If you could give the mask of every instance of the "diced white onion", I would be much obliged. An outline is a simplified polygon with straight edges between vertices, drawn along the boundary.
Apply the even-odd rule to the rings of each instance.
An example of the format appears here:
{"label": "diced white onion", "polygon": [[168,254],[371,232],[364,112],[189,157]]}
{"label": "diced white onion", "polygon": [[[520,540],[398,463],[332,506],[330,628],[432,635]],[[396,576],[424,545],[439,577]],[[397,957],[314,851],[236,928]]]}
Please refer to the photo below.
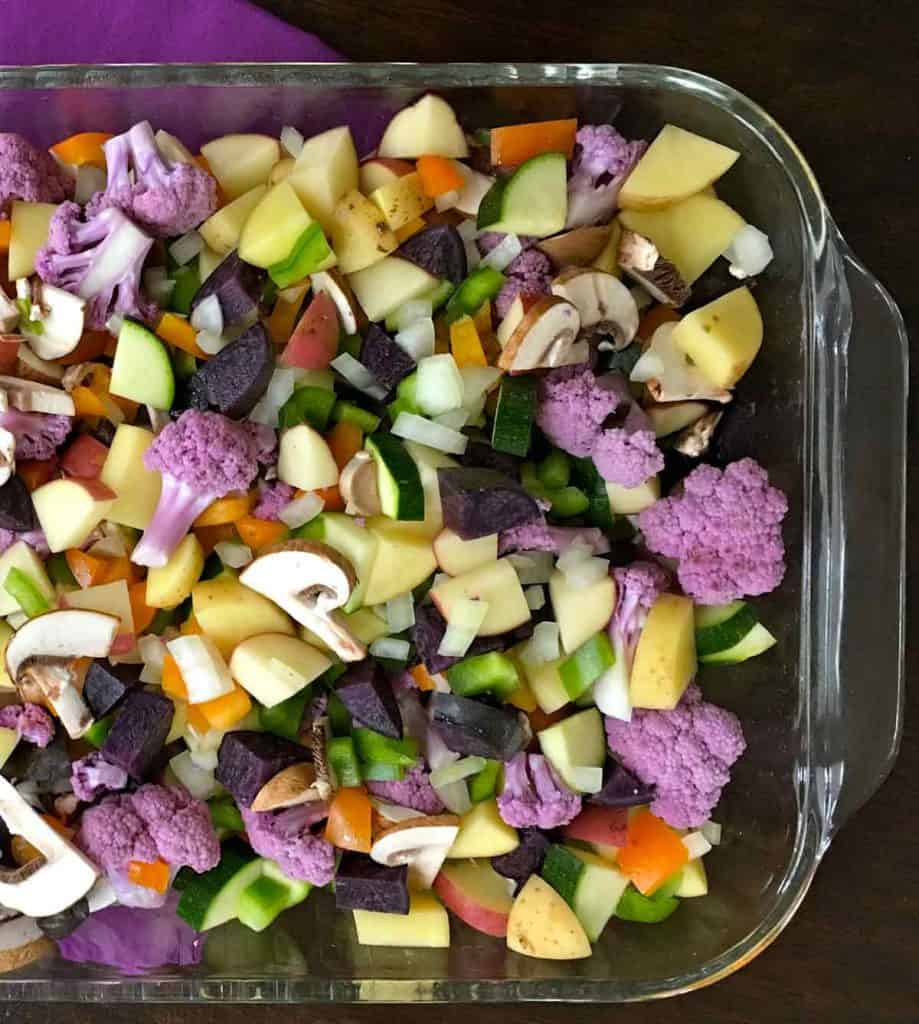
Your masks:
{"label": "diced white onion", "polygon": [[446,785],[433,787],[441,801],[450,812],[459,815],[467,814],[471,809],[472,805],[465,779]]}
{"label": "diced white onion", "polygon": [[217,355],[230,341],[218,334],[205,330],[200,330],[196,336],[196,342],[199,348],[208,355]]}
{"label": "diced white onion", "polygon": [[526,551],[512,554],[508,556],[509,560],[517,573],[521,585],[541,584],[548,583],[554,570],[554,559],[551,552],[539,551]]}
{"label": "diced white onion", "polygon": [[439,424],[455,430],[459,430],[466,425],[470,418],[469,412],[463,408],[457,408],[434,417],[434,421]]}
{"label": "diced white onion", "polygon": [[450,612],[447,628],[438,649],[440,655],[446,657],[461,657],[465,655],[475,638],[489,610],[489,603],[471,598],[461,598],[455,603]]}
{"label": "diced white onion", "polygon": [[420,416],[403,411],[399,414],[390,432],[396,436],[419,443],[449,454],[464,454],[469,440],[464,434]]}
{"label": "diced white onion", "polygon": [[190,751],[186,750],[171,759],[168,764],[177,779],[189,792],[194,799],[204,800],[213,794],[216,788],[216,781],[212,770],[208,770],[195,764]]}
{"label": "diced white onion", "polygon": [[324,499],[314,492],[308,492],[288,503],[278,514],[278,519],[291,529],[297,529],[314,519],[322,510],[324,506]]}
{"label": "diced white onion", "polygon": [[713,847],[720,845],[722,838],[722,825],[711,820],[708,820],[700,826],[700,831],[705,838]]}
{"label": "diced white onion", "polygon": [[479,234],[475,218],[469,218],[462,221],[456,228],[457,232],[465,243],[475,241]]}
{"label": "diced white onion", "polygon": [[165,267],[150,267],[143,272],[143,281],[144,289],[152,300],[161,306],[167,305],[174,291],[175,281],[169,277]]}
{"label": "diced white onion", "polygon": [[444,786],[460,781],[477,774],[485,768],[487,762],[484,758],[476,756],[468,756],[452,763],[446,764],[431,772],[430,779],[432,786],[437,787]]}
{"label": "diced white onion", "polygon": [[191,314],[190,323],[197,331],[207,331],[217,335],[222,335],[224,328],[224,319],[219,299],[216,294],[211,294],[199,303]]}
{"label": "diced white onion", "polygon": [[474,241],[466,241],[464,245],[467,261],[467,268],[470,272],[478,267],[481,262],[482,257],[477,245]]}
{"label": "diced white onion", "polygon": [[217,751],[213,750],[199,750],[197,751],[190,751],[192,760],[194,764],[203,769],[212,771],[216,769],[219,762],[219,757]]}
{"label": "diced white onion", "polygon": [[497,385],[502,376],[502,371],[496,367],[466,366],[460,369],[463,384],[462,406],[471,409],[489,392]]}
{"label": "diced white onion", "polygon": [[[145,666],[160,677],[166,653],[166,646],[161,638],[151,633],[140,638],[137,645],[139,654]],[[158,682],[159,678],[157,679],[150,682]]]}
{"label": "diced white onion", "polygon": [[202,237],[197,231],[193,230],[180,237],[169,246],[169,253],[178,265],[182,266],[187,264],[201,253],[204,247],[204,241]]}
{"label": "diced white onion", "polygon": [[558,559],[557,567],[564,575],[569,586],[573,589],[584,589],[604,578],[609,572],[609,563],[604,559],[593,557],[590,552],[590,548],[576,542],[570,546]]}
{"label": "diced white onion", "polygon": [[577,791],[584,793],[597,793],[603,788],[603,769],[599,767],[579,766],[570,767],[571,779]]}
{"label": "diced white onion", "polygon": [[371,804],[378,813],[384,818],[389,821],[398,822],[424,816],[422,812],[409,808],[383,801],[376,797],[370,795],[369,799]]}
{"label": "diced white onion", "polygon": [[282,129],[280,136],[280,141],[282,146],[290,156],[295,159],[299,156],[304,144],[304,136],[294,127],[286,124]]}
{"label": "diced white onion", "polygon": [[433,305],[430,299],[414,299],[406,302],[395,311],[393,318],[397,331],[401,331],[418,321],[433,318]]}
{"label": "diced white onion", "polygon": [[429,313],[427,317],[417,318],[398,330],[394,337],[394,341],[417,362],[434,354],[436,341],[436,333],[433,321]]}
{"label": "diced white onion", "polygon": [[701,831],[693,831],[682,837],[682,841],[687,851],[690,860],[694,860],[704,856],[713,848]]}
{"label": "diced white onion", "polygon": [[502,271],[522,253],[523,248],[518,236],[512,233],[507,233],[498,245],[482,258],[482,264],[490,267],[498,271]]}
{"label": "diced white onion", "polygon": [[460,197],[459,191],[455,190],[451,190],[436,197],[434,201],[436,209],[440,212],[444,212],[455,207]]}
{"label": "diced white onion", "polygon": [[560,655],[560,637],[558,624],[552,621],[546,621],[537,624],[534,628],[533,635],[523,648],[521,654],[523,660],[531,664],[544,664],[558,659]]}
{"label": "diced white onion", "polygon": [[763,271],[773,259],[773,251],[768,236],[753,225],[745,224],[735,235],[723,255],[730,263],[729,271],[735,277],[739,279],[757,275]]}
{"label": "diced white onion", "polygon": [[292,395],[299,375],[295,369],[279,367],[274,370],[265,393],[250,413],[248,419],[253,422],[277,428],[279,424],[279,413],[280,409]]}
{"label": "diced white onion", "polygon": [[410,590],[385,602],[385,616],[388,627],[391,633],[398,634],[411,627],[415,624],[414,598]]}
{"label": "diced white onion", "polygon": [[107,181],[106,171],[91,164],[82,164],[77,170],[74,197],[75,202],[84,206],[96,193],[105,190]]}
{"label": "diced white onion", "polygon": [[349,383],[358,390],[377,400],[383,400],[386,395],[386,390],[366,367],[347,352],[341,352],[329,365],[335,370]]}
{"label": "diced white onion", "polygon": [[571,568],[588,560],[591,556],[592,552],[590,547],[584,543],[580,538],[571,543],[557,559],[557,569],[565,574]]}
{"label": "diced white onion", "polygon": [[246,545],[240,543],[220,542],[215,545],[214,550],[224,565],[233,568],[241,568],[247,565],[252,561],[253,555],[252,550]]}
{"label": "diced white onion", "polygon": [[598,709],[605,715],[628,722],[632,719],[632,707],[629,690],[629,675],[625,651],[621,643],[613,638],[615,661],[595,682],[593,688],[593,699]]}
{"label": "diced white onion", "polygon": [[539,585],[525,588],[524,594],[527,604],[531,611],[539,611],[545,606],[546,598],[544,588]]}
{"label": "diced white onion", "polygon": [[371,644],[369,649],[370,653],[376,657],[398,660],[403,660],[407,659],[410,651],[410,645],[408,641],[403,640],[391,637],[384,637],[376,640]]}
{"label": "diced white onion", "polygon": [[631,371],[629,379],[634,382],[643,383],[649,380],[662,377],[665,371],[665,364],[661,356],[648,349],[638,360]]}
{"label": "diced white onion", "polygon": [[189,704],[197,704],[212,700],[230,693],[234,690],[234,683],[224,659],[210,638],[202,635],[179,636],[168,642],[166,646],[176,662],[186,686]]}

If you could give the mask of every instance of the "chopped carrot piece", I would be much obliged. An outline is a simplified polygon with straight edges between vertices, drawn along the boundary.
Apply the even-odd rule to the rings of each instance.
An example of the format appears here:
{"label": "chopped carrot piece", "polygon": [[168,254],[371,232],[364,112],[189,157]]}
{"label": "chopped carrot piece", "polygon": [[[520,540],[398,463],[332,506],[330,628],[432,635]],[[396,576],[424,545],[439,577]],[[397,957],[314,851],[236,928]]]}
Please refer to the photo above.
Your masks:
{"label": "chopped carrot piece", "polygon": [[688,852],[678,833],[659,818],[646,809],[641,809],[630,817],[626,845],[620,849],[617,859],[619,867],[643,895],[649,896],[688,862]]}
{"label": "chopped carrot piece", "polygon": [[397,242],[402,243],[428,226],[425,220],[420,218],[411,221],[394,231]]}
{"label": "chopped carrot piece", "polygon": [[136,582],[140,576],[136,567],[127,556],[104,558],[105,566],[103,576],[100,582],[106,583],[124,580],[130,584]]}
{"label": "chopped carrot piece", "polygon": [[8,220],[0,221],[0,252],[5,252],[9,249],[11,234],[11,222]]}
{"label": "chopped carrot piece", "polygon": [[419,690],[426,691],[435,691],[437,688],[437,683],[429,673],[424,665],[420,663],[410,670],[410,673],[414,679]]}
{"label": "chopped carrot piece", "polygon": [[416,165],[423,191],[427,196],[435,198],[448,192],[461,190],[465,184],[465,179],[452,160],[441,156],[433,155],[425,155],[418,158]]}
{"label": "chopped carrot piece", "polygon": [[146,604],[146,580],[129,584],[129,597],[134,625],[135,634],[141,634],[150,626],[158,610]]}
{"label": "chopped carrot piece", "polygon": [[361,787],[339,788],[332,801],[324,835],[327,841],[339,848],[358,852],[369,853],[372,845],[372,806],[365,790]]}
{"label": "chopped carrot piece", "polygon": [[339,469],[343,469],[351,459],[363,446],[363,431],[354,423],[342,420],[334,426],[327,436],[328,445]]}
{"label": "chopped carrot piece", "polygon": [[100,132],[82,132],[71,136],[57,143],[51,147],[51,152],[62,162],[76,166],[89,164],[106,170],[106,163],[103,144],[113,137],[109,134]]}
{"label": "chopped carrot piece", "polygon": [[313,492],[323,501],[323,510],[326,512],[340,512],[345,510],[345,502],[337,485],[326,488],[318,489]]}
{"label": "chopped carrot piece", "polygon": [[77,346],[71,353],[56,360],[60,365],[75,365],[80,363],[92,361],[106,354],[112,337],[106,332],[85,330]]}
{"label": "chopped carrot piece", "polygon": [[17,474],[23,481],[30,492],[45,484],[56,474],[57,468],[56,460],[31,460],[17,461]]}
{"label": "chopped carrot piece", "polygon": [[150,889],[159,893],[165,893],[169,887],[170,877],[170,867],[162,858],[152,863],[130,860],[128,867],[128,880],[134,884]]}
{"label": "chopped carrot piece", "polygon": [[252,702],[248,693],[237,685],[233,691],[218,698],[196,705],[213,729],[228,730],[244,719],[252,709]]}
{"label": "chopped carrot piece", "polygon": [[178,700],[187,701],[188,695],[184,680],[177,663],[171,654],[165,653],[162,669],[161,688],[169,697]]}
{"label": "chopped carrot piece", "polygon": [[77,417],[106,417],[106,408],[98,395],[84,385],[79,385],[70,392],[74,404]]}
{"label": "chopped carrot piece", "polygon": [[174,313],[166,312],[161,317],[156,327],[156,334],[162,339],[175,347],[183,350],[200,359],[208,359],[207,354],[197,346],[196,331],[186,319]]}
{"label": "chopped carrot piece", "polygon": [[540,154],[552,152],[563,153],[568,160],[572,157],[577,129],[577,119],[568,119],[512,125],[490,129],[491,163],[496,166],[516,166]]}
{"label": "chopped carrot piece", "polygon": [[234,523],[249,513],[254,503],[254,494],[250,492],[243,494],[230,494],[216,500],[202,512],[194,522],[194,528]]}
{"label": "chopped carrot piece", "polygon": [[104,582],[109,568],[108,560],[91,555],[73,547],[65,552],[65,559],[70,570],[80,587],[84,589]]}
{"label": "chopped carrot piece", "polygon": [[234,543],[238,540],[234,524],[226,523],[212,526],[196,527],[194,532],[200,543],[204,552],[205,556],[210,555],[218,543],[227,542]]}
{"label": "chopped carrot piece", "polygon": [[678,321],[680,317],[676,311],[666,305],[658,304],[650,308],[640,319],[637,331],[638,337],[644,340],[649,341],[659,326],[665,323]]}
{"label": "chopped carrot piece", "polygon": [[451,349],[456,365],[460,368],[468,366],[478,366],[483,367],[488,365],[481,341],[474,321],[468,316],[463,316],[452,323],[449,328]]}
{"label": "chopped carrot piece", "polygon": [[247,515],[238,520],[234,525],[240,540],[254,552],[285,539],[288,533],[288,528],[282,522],[271,520],[262,520],[251,515]]}

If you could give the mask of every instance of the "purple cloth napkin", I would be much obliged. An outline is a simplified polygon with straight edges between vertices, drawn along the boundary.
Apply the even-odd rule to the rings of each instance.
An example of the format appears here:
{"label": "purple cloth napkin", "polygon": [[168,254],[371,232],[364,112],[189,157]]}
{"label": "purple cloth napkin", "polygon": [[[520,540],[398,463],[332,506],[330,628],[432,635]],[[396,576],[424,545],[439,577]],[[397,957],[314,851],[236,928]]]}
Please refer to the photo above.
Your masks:
{"label": "purple cloth napkin", "polygon": [[196,62],[259,61],[335,61],[342,57],[315,37],[285,23],[245,0],[78,0],[6,0],[2,5],[2,30],[0,34],[0,64],[23,65],[62,63]]}

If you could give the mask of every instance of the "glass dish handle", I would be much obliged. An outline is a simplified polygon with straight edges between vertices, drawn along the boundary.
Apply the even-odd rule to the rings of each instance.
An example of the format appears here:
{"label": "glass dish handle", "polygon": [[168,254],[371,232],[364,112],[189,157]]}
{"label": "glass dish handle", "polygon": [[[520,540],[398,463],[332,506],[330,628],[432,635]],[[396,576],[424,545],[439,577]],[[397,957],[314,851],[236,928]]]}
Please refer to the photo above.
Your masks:
{"label": "glass dish handle", "polygon": [[837,245],[851,300],[852,321],[844,356],[845,375],[838,407],[840,444],[833,456],[845,485],[838,491],[845,538],[841,563],[842,597],[834,631],[838,638],[838,664],[828,667],[838,673],[836,686],[827,687],[829,702],[837,706],[823,709],[827,728],[823,762],[828,769],[824,825],[825,843],[876,792],[891,770],[898,752],[902,730],[904,694],[906,429],[908,380],[908,340],[902,317],[890,295],[856,258],[840,236]]}

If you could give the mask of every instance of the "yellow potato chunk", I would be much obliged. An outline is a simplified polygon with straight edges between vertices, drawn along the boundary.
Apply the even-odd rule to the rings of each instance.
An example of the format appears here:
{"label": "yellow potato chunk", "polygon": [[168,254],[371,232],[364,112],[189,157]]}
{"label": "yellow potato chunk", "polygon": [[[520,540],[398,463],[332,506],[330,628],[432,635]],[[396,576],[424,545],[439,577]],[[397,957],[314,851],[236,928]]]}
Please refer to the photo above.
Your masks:
{"label": "yellow potato chunk", "polygon": [[687,597],[670,594],[661,594],[652,606],[638,642],[630,678],[630,697],[632,705],[637,708],[674,709],[695,674],[697,668],[693,602]]}
{"label": "yellow potato chunk", "polygon": [[749,368],[759,351],[763,338],[763,324],[757,304],[748,288],[740,287],[686,315],[673,329],[673,341],[711,382],[723,388],[733,387]]}

